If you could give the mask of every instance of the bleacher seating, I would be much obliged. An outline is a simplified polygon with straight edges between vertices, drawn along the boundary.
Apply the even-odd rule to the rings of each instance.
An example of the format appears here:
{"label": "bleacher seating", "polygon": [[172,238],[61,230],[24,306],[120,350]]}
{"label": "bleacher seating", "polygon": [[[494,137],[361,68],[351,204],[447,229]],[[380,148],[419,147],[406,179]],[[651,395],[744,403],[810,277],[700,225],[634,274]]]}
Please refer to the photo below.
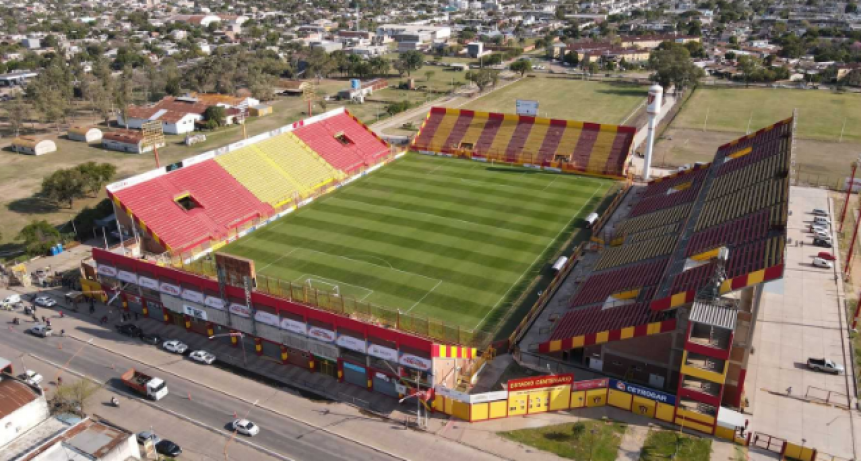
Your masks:
{"label": "bleacher seating", "polygon": [[347,177],[344,173],[334,168],[312,151],[292,133],[285,134],[268,139],[255,144],[255,146],[283,171],[287,173],[303,190],[307,194],[326,184]]}
{"label": "bleacher seating", "polygon": [[[634,327],[664,320],[669,317],[670,313],[652,311],[649,307],[649,301],[635,303],[606,308],[600,305],[579,308],[567,312],[558,322],[556,327],[552,333],[550,340],[558,340],[607,331],[619,330],[623,328]],[[654,294],[654,287],[644,292],[643,299],[650,299]]]}
{"label": "bleacher seating", "polygon": [[[115,197],[140,221],[165,244],[172,250],[182,250],[196,245],[205,240],[226,238],[230,230],[255,218],[266,217],[272,212],[272,208],[259,200],[212,159],[201,163],[183,168],[115,192]],[[185,208],[176,200],[189,195],[195,206],[189,210]]]}
{"label": "bleacher seating", "polygon": [[629,235],[668,225],[683,220],[690,214],[691,208],[691,204],[684,204],[651,213],[627,219],[615,225],[616,233],[623,233]]}
{"label": "bleacher seating", "polygon": [[741,242],[755,240],[765,237],[769,230],[769,211],[765,209],[741,218],[695,233],[688,244],[686,253],[688,257],[722,246],[733,246]]}
{"label": "bleacher seating", "polygon": [[678,236],[676,235],[669,235],[643,241],[633,245],[629,244],[613,247],[608,247],[604,249],[600,258],[595,266],[595,270],[602,270],[666,255],[670,253],[674,247]]}
{"label": "bleacher seating", "polygon": [[639,216],[647,213],[651,213],[659,210],[673,207],[682,204],[691,202],[695,200],[699,192],[699,187],[689,187],[689,188],[669,194],[659,195],[648,197],[640,201],[631,211],[631,216]]}
{"label": "bleacher seating", "polygon": [[688,170],[679,173],[672,177],[664,178],[650,182],[646,188],[640,193],[643,199],[654,196],[664,194],[671,188],[684,187],[687,183],[689,188],[699,188],[706,176],[709,170],[704,168],[696,170]]}
{"label": "bleacher seating", "polygon": [[[387,144],[376,137],[347,113],[343,113],[296,129],[293,133],[304,143],[334,167],[348,174],[355,172],[364,166],[369,166],[377,163],[390,152]],[[335,135],[343,135],[340,141]]]}
{"label": "bleacher seating", "polygon": [[634,128],[503,114],[441,108],[432,108],[419,134],[413,142],[413,148],[419,150],[490,157],[512,163],[527,163],[550,166],[552,162],[561,162],[558,166],[567,169],[595,173],[622,176],[635,132]]}
{"label": "bleacher seating", "polygon": [[668,258],[663,258],[658,260],[621,268],[592,275],[584,282],[571,302],[570,306],[579,306],[603,302],[612,294],[631,289],[637,289],[657,284],[665,268]]}

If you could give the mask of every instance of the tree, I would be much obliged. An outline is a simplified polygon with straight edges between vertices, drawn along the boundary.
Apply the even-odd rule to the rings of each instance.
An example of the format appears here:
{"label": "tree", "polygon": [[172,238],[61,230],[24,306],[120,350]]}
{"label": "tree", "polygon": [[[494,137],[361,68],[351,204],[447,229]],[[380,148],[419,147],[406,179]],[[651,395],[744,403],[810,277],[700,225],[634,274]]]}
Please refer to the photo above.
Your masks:
{"label": "tree", "polygon": [[563,60],[565,62],[572,66],[577,66],[579,63],[579,54],[577,51],[573,50],[564,55]]}
{"label": "tree", "polygon": [[85,191],[89,193],[94,197],[99,193],[101,189],[115,177],[117,171],[116,166],[108,163],[96,163],[91,161],[79,165],[75,168],[81,173]]}
{"label": "tree", "polygon": [[224,107],[218,106],[208,106],[203,115],[208,124],[210,121],[214,122],[215,127],[221,126],[225,123],[226,115],[226,111]]}
{"label": "tree", "polygon": [[690,86],[695,85],[705,73],[691,61],[688,49],[684,45],[673,43],[669,43],[662,49],[653,50],[650,55],[649,64],[654,73],[650,78],[663,87],[665,91],[673,84],[677,90],[682,90]]}
{"label": "tree", "polygon": [[16,137],[20,135],[20,130],[30,115],[30,107],[24,100],[23,95],[18,95],[12,102],[8,103],[5,112]]}
{"label": "tree", "polygon": [[509,66],[509,69],[514,72],[520,73],[521,77],[526,76],[524,75],[532,70],[532,65],[531,61],[523,59],[525,60],[520,60],[516,61]]}
{"label": "tree", "polygon": [[54,411],[56,413],[69,413],[81,415],[86,415],[86,406],[93,396],[100,390],[100,386],[86,379],[80,379],[71,383],[58,386],[56,390]]}
{"label": "tree", "polygon": [[846,4],[844,11],[845,13],[850,14],[857,13],[858,11],[858,7],[857,3],[851,2],[850,2]]}
{"label": "tree", "polygon": [[425,72],[424,73],[426,78],[426,82],[429,82],[431,79],[435,74],[435,72],[433,71],[427,71]]}
{"label": "tree", "polygon": [[473,82],[479,88],[479,92],[483,92],[485,88],[493,83],[495,78],[498,78],[498,72],[488,69],[480,69],[476,71],[468,71],[465,76],[467,80]]}
{"label": "tree", "polygon": [[742,72],[744,76],[746,87],[749,85],[751,78],[759,67],[760,65],[759,60],[752,56],[747,55],[743,55],[738,58],[738,67]]}
{"label": "tree", "polygon": [[411,72],[420,69],[423,65],[424,59],[424,55],[417,51],[408,51],[400,54],[398,61],[401,62],[408,76],[411,76]]}
{"label": "tree", "polygon": [[133,71],[130,65],[123,68],[123,72],[119,80],[119,85],[116,85],[114,93],[114,101],[120,112],[126,128],[128,128],[128,106],[132,103],[134,90],[134,80],[132,79]]}
{"label": "tree", "polygon": [[55,227],[44,220],[32,222],[23,228],[19,233],[17,237],[18,240],[23,240],[27,253],[34,256],[47,254],[51,247],[53,247],[60,243],[61,237],[59,232]]}

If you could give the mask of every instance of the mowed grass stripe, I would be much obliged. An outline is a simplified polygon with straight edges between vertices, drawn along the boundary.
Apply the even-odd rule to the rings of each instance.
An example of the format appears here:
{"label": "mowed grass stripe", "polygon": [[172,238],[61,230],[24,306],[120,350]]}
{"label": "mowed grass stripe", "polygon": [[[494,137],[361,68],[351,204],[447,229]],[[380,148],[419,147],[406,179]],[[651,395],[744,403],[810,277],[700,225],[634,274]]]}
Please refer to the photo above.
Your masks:
{"label": "mowed grass stripe", "polygon": [[[520,263],[528,261],[530,253],[515,249],[501,249],[497,246],[476,244],[475,242],[465,241],[453,235],[442,236],[409,228],[403,228],[394,223],[390,224],[363,218],[355,218],[348,221],[336,214],[315,210],[314,215],[297,216],[293,224],[312,231],[319,230],[343,235],[347,238],[363,240],[372,245],[378,243],[406,248],[431,254],[458,254],[460,259],[467,259],[483,266],[490,265],[496,269],[516,271]],[[500,253],[505,253],[505,257],[499,257]]]}
{"label": "mowed grass stripe", "polygon": [[392,197],[384,198],[379,194],[363,194],[355,189],[348,193],[338,194],[337,197],[339,201],[375,206],[388,210],[397,210],[472,222],[488,226],[535,236],[553,237],[555,233],[550,229],[535,224],[531,221],[527,223],[522,223],[507,219],[499,218],[499,213],[494,213],[490,210],[481,210],[477,209],[465,210],[454,203],[448,203],[446,208],[436,203],[416,203],[412,201],[406,201],[398,200]]}
{"label": "mowed grass stripe", "polygon": [[576,197],[588,198],[586,191],[592,192],[595,186],[583,185],[575,189],[569,189],[562,191],[551,187],[556,183],[549,180],[544,187],[552,186],[546,190],[523,188],[516,186],[505,187],[496,185],[489,185],[474,181],[457,181],[453,182],[447,179],[427,178],[407,173],[399,172],[388,173],[383,172],[378,179],[408,184],[419,182],[427,186],[451,190],[453,189],[463,193],[501,197],[513,200],[525,200],[533,204],[539,204],[551,207],[565,207],[570,206],[570,199]]}
{"label": "mowed grass stripe", "polygon": [[[322,288],[328,283],[343,284],[345,291],[373,303],[471,328],[486,318],[485,326],[504,316],[514,295],[511,285],[549,262],[539,260],[547,248],[555,248],[592,208],[598,196],[613,182],[558,174],[536,174],[526,169],[493,166],[460,160],[411,154],[326,196],[226,247],[223,251],[256,260],[260,274],[294,282],[298,278],[320,279]],[[432,171],[426,179],[413,170]]]}
{"label": "mowed grass stripe", "polygon": [[389,225],[397,221],[396,225],[434,233],[446,237],[456,235],[462,240],[479,243],[488,243],[508,249],[514,249],[531,252],[539,251],[544,247],[539,243],[531,243],[535,237],[518,231],[514,231],[479,223],[423,214],[397,209],[374,207],[363,203],[342,201],[336,197],[331,198],[335,199],[317,205],[318,210],[348,217],[373,219],[377,221],[385,222]]}
{"label": "mowed grass stripe", "polygon": [[[507,288],[509,285],[496,279],[487,278],[476,274],[491,272],[498,274],[506,273],[504,267],[488,272],[490,265],[458,258],[459,250],[441,251],[437,253],[401,247],[381,241],[370,242],[366,239],[357,238],[347,235],[315,228],[301,228],[289,233],[273,235],[264,235],[260,238],[273,243],[284,240],[292,245],[338,256],[360,255],[385,260],[393,267],[399,270],[467,286],[478,287],[490,292]],[[467,270],[463,270],[463,266],[472,266]]]}
{"label": "mowed grass stripe", "polygon": [[[468,223],[454,221],[452,226],[435,222],[412,219],[408,217],[381,213],[375,211],[352,208],[328,204],[316,208],[321,218],[337,226],[345,221],[344,217],[351,217],[349,221],[351,225],[363,227],[377,227],[384,223],[387,229],[398,235],[416,238],[423,238],[434,241],[442,239],[459,242],[457,247],[462,246],[466,249],[480,251],[485,248],[495,254],[502,250],[510,252],[522,252],[529,256],[542,248],[540,243],[534,243],[536,238],[523,236],[519,238],[514,238],[492,235],[485,226],[478,226]],[[519,255],[515,254],[513,258],[517,259]]]}
{"label": "mowed grass stripe", "polygon": [[561,186],[569,185],[573,188],[578,188],[585,184],[599,185],[602,179],[597,179],[538,170],[475,162],[471,163],[458,159],[450,159],[443,157],[443,162],[458,163],[464,163],[470,167],[444,168],[425,168],[419,164],[415,165],[408,164],[395,170],[397,172],[402,172],[431,177],[438,176],[453,180],[461,179],[503,186],[516,186],[536,190],[541,190],[550,182],[557,178],[562,180]]}

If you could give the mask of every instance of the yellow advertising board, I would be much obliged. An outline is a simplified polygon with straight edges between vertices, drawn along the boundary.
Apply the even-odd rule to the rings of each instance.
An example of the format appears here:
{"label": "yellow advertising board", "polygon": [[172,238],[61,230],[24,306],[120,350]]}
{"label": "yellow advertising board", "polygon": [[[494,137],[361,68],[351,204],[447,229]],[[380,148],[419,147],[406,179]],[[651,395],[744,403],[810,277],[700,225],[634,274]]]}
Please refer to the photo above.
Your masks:
{"label": "yellow advertising board", "polygon": [[564,374],[514,380],[508,381],[508,416],[515,416],[542,413],[549,411],[568,409],[570,405],[571,387],[573,380],[573,374]]}

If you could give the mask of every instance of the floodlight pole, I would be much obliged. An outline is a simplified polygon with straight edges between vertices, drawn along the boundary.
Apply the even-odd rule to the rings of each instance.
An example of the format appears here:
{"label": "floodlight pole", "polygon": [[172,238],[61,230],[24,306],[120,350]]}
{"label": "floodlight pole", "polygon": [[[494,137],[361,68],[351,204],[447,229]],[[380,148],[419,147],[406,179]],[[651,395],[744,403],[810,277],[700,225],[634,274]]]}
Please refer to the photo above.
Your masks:
{"label": "floodlight pole", "polygon": [[845,198],[843,209],[841,213],[839,232],[843,233],[844,222],[850,199],[855,177],[858,164],[858,160],[852,163],[852,169],[851,178],[848,185]]}

